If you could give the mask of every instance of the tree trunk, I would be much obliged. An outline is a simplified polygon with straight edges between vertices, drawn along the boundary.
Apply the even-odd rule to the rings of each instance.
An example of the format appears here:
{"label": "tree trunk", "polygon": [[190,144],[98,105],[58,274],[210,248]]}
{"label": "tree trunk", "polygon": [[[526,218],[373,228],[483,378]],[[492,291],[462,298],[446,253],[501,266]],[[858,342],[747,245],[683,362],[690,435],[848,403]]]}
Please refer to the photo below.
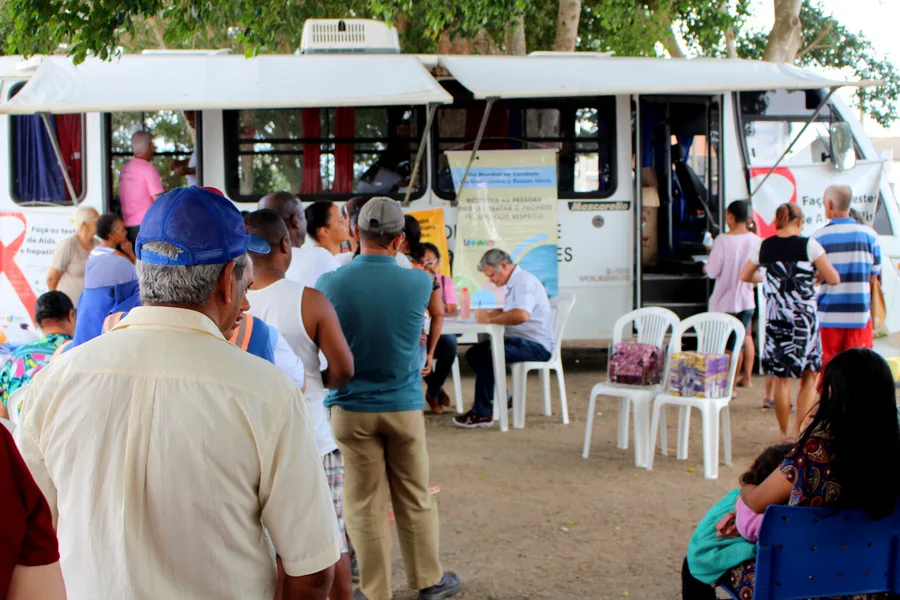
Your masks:
{"label": "tree trunk", "polygon": [[[687,54],[682,47],[674,28],[674,24],[668,24],[666,27],[664,36],[661,42],[671,58],[686,58]],[[665,20],[669,20],[667,16]]]}
{"label": "tree trunk", "polygon": [[526,55],[526,44],[524,15],[520,15],[505,25],[505,40],[506,54],[511,55],[517,55],[521,56]]}
{"label": "tree trunk", "polygon": [[566,52],[572,52],[576,49],[581,8],[581,0],[559,0],[558,16],[555,42],[553,48],[554,51]]}
{"label": "tree trunk", "polygon": [[[727,58],[736,59],[738,56],[736,41],[736,33],[733,24],[726,27],[724,34],[726,45]],[[729,14],[729,6],[727,2],[720,5],[720,12],[727,17]]]}
{"label": "tree trunk", "polygon": [[767,45],[763,55],[763,60],[782,63],[793,63],[802,43],[802,24],[799,17],[802,0],[774,0],[775,22],[769,35]]}
{"label": "tree trunk", "polygon": [[472,47],[479,55],[493,55],[502,54],[502,50],[487,30],[481,29],[472,40]]}

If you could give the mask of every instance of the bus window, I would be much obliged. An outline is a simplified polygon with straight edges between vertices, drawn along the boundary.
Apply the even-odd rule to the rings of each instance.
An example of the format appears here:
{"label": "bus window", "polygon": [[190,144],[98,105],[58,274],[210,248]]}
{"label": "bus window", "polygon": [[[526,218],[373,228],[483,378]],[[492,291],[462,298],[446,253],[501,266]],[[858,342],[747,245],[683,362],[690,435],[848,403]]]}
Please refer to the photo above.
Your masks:
{"label": "bus window", "polygon": [[[226,189],[231,199],[253,203],[268,192],[288,190],[307,198],[347,199],[355,195],[381,195],[403,198],[407,190],[424,122],[424,115],[420,107],[324,108],[244,110],[224,112]],[[411,197],[419,197],[424,187],[424,169],[420,169]]]}
{"label": "bus window", "polygon": [[115,197],[119,195],[119,174],[123,165],[132,159],[131,136],[138,131],[147,131],[152,134],[155,151],[151,162],[160,174],[164,190],[194,184],[199,180],[180,174],[179,166],[188,168],[191,164],[198,174],[199,155],[195,154],[196,144],[195,139],[201,139],[197,132],[199,127],[199,118],[194,121],[194,129],[190,124],[191,119],[199,117],[198,113],[189,113],[165,110],[156,112],[112,113],[108,115],[111,188]]}
{"label": "bus window", "polygon": [[[613,97],[591,99],[574,99],[511,101],[497,101],[492,108],[480,147],[484,150],[538,148],[554,148],[559,150],[558,167],[558,190],[560,198],[602,198],[610,196],[615,190],[614,171],[615,149],[615,107]],[[452,106],[438,108],[435,129],[435,192],[439,197],[450,200],[456,197],[445,153],[449,150],[470,150],[473,146],[485,106],[484,101],[458,100]]]}
{"label": "bus window", "polygon": [[[740,92],[739,97],[746,152],[749,166],[770,166],[776,163],[792,141],[806,125],[816,108],[808,108],[817,102],[815,97],[809,98],[806,92],[779,90],[774,92]],[[789,165],[815,164],[824,162],[830,150],[829,127],[839,116],[826,105],[790,150],[784,162]]]}
{"label": "bus window", "polygon": [[[77,198],[72,198],[67,187],[43,119],[39,115],[9,116],[10,142],[9,149],[12,199],[19,204],[46,203],[65,205],[84,197],[84,119],[82,114],[67,115],[50,115],[50,121],[69,177]],[[10,97],[14,96],[24,84],[13,87]]]}

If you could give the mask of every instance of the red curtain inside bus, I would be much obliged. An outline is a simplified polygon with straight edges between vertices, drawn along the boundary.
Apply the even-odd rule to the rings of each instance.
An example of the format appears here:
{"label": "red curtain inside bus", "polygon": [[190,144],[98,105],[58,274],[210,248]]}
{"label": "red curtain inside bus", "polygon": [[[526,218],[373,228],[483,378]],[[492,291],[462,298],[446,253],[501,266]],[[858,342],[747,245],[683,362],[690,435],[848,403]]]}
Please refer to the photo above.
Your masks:
{"label": "red curtain inside bus", "polygon": [[[303,144],[303,166],[300,192],[306,194],[322,192],[321,164],[321,146],[319,142]],[[316,108],[304,108],[302,112],[302,137],[316,139],[321,138],[321,131],[320,110]]]}
{"label": "red curtain inside bus", "polygon": [[[80,197],[82,193],[82,115],[75,114],[73,115],[59,115],[55,117],[58,141],[65,166],[76,195]],[[70,202],[76,199],[69,197]]]}
{"label": "red curtain inside bus", "polygon": [[[335,143],[335,175],[331,193],[352,193],[354,178],[354,147],[352,142]],[[335,108],[335,138],[353,138],[355,134],[355,108]]]}

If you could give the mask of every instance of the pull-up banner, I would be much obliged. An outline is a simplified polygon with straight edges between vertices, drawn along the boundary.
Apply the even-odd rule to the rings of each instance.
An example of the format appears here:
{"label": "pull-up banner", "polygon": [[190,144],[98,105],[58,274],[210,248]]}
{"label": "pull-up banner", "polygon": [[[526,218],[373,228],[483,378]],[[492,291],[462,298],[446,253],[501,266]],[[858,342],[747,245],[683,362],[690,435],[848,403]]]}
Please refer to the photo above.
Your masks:
{"label": "pull-up banner", "polygon": [[[458,290],[469,289],[472,308],[495,308],[504,306],[505,291],[490,282],[476,269],[485,252],[493,248],[505,249],[519,267],[535,275],[544,285],[551,298],[558,295],[558,281],[557,150],[533,150],[478,151],[462,192],[458,196],[458,214],[454,268],[454,279]],[[458,190],[471,153],[463,151],[446,152],[455,186]]]}

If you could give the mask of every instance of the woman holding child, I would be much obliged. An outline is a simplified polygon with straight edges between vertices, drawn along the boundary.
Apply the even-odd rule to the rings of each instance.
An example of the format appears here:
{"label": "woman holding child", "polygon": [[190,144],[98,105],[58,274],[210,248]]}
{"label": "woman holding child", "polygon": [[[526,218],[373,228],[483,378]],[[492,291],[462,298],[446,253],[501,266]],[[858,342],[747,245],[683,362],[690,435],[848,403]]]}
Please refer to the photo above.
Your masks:
{"label": "woman holding child", "polygon": [[[684,600],[713,600],[716,596],[712,583],[726,588],[738,598],[752,600],[755,576],[755,547],[735,538],[734,534],[748,535],[748,543],[757,529],[746,530],[747,521],[759,521],[768,506],[782,504],[797,506],[830,506],[836,508],[865,508],[872,519],[880,519],[891,515],[900,496],[900,480],[883,472],[882,461],[896,460],[900,455],[900,431],[893,379],[887,363],[870,349],[852,349],[839,354],[825,368],[820,399],[813,417],[800,438],[770,475],[760,477],[766,466],[785,447],[769,449],[758,460],[751,472],[743,476],[740,491],[729,496],[736,499],[730,516],[721,510],[728,496],[707,514],[694,534],[682,572]],[[854,595],[853,600],[887,598],[885,594]],[[749,552],[750,558],[741,558],[738,564],[724,564],[729,557],[737,557]]]}

